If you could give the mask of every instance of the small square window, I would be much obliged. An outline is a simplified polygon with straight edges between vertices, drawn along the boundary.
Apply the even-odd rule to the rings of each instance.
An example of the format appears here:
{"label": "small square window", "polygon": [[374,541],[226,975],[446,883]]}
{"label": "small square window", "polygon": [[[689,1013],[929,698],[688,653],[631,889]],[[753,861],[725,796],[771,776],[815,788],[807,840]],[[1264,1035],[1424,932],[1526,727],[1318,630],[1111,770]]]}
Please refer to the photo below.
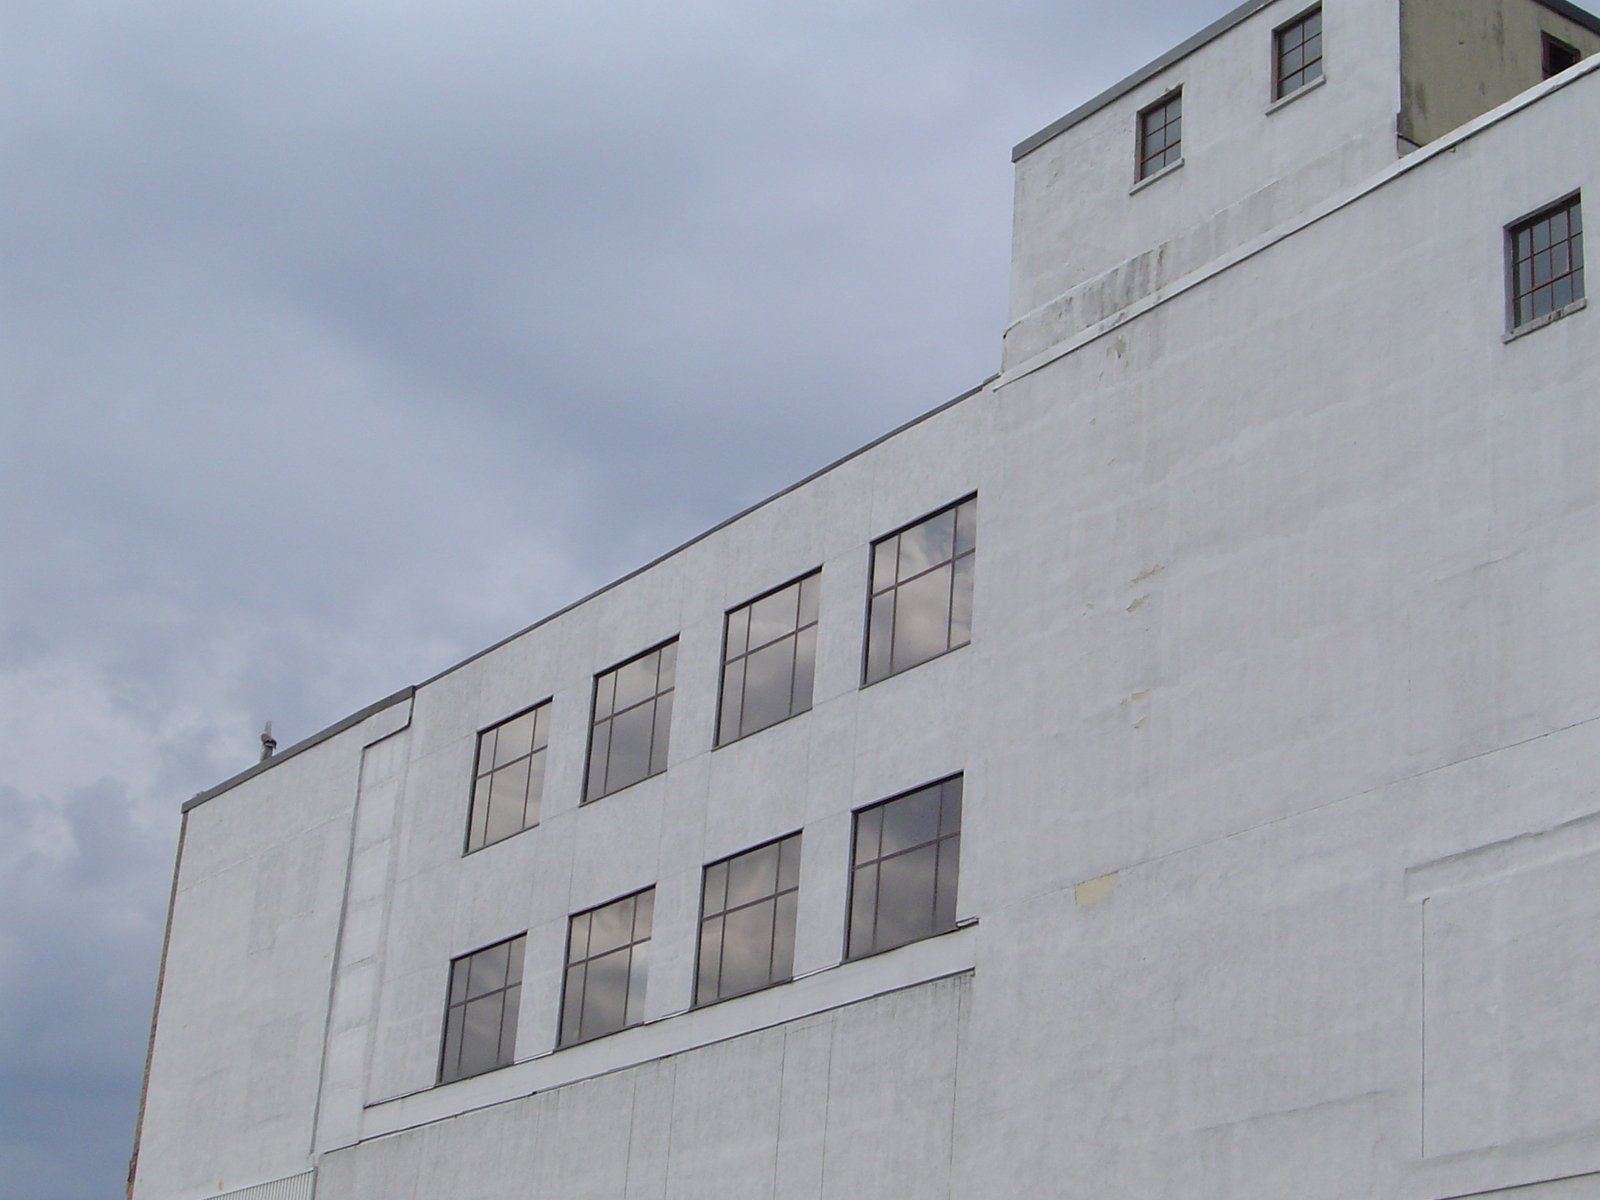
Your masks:
{"label": "small square window", "polygon": [[584,796],[585,804],[666,770],[677,644],[676,639],[596,676],[592,709],[590,744]]}
{"label": "small square window", "polygon": [[792,977],[798,891],[801,837],[798,833],[707,866],[704,873],[695,1003],[702,1005],[788,981]]}
{"label": "small square window", "polygon": [[1282,99],[1322,77],[1322,12],[1320,4],[1274,32],[1274,99]]}
{"label": "small square window", "polygon": [[1583,237],[1580,197],[1575,195],[1509,228],[1510,289],[1513,329],[1558,311],[1584,297]]}
{"label": "small square window", "polygon": [[1139,113],[1139,157],[1137,178],[1142,180],[1179,161],[1181,156],[1182,89],[1173,92]]}
{"label": "small square window", "polygon": [[570,920],[559,1042],[563,1047],[612,1033],[642,1021],[654,903],[654,887],[575,915]]}
{"label": "small square window", "polygon": [[956,776],[856,812],[854,827],[854,852],[850,894],[847,958],[859,958],[948,931],[955,927],[961,821],[962,777]]}
{"label": "small square window", "polygon": [[975,554],[976,497],[948,507],[874,543],[870,572],[870,597],[864,673],[864,683],[871,684],[970,642]]}
{"label": "small square window", "polygon": [[467,854],[539,824],[551,702],[547,701],[479,733],[466,847]]}
{"label": "small square window", "polygon": [[810,709],[812,704],[820,582],[820,570],[726,613],[724,655],[717,742],[721,746]]}
{"label": "small square window", "polygon": [[1582,58],[1581,52],[1575,47],[1546,33],[1541,34],[1543,78],[1548,79],[1577,64]]}
{"label": "small square window", "polygon": [[523,967],[525,934],[455,959],[451,965],[443,1042],[438,1078],[441,1084],[493,1070],[513,1063]]}

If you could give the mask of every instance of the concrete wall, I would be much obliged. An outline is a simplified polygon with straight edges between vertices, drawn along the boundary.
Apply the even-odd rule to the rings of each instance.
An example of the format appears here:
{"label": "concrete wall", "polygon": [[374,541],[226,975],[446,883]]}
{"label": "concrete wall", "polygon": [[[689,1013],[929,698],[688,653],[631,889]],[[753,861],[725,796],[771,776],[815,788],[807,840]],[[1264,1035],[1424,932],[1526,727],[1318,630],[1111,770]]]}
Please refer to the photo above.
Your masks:
{"label": "concrete wall", "polygon": [[[1600,339],[1588,310],[1506,341],[1503,227],[1600,175],[1600,62],[1402,160],[1335,204],[1126,308],[1116,327],[1069,341],[602,594],[423,686],[403,713],[387,710],[210,800],[190,813],[136,1197],[193,1200],[317,1168],[322,1200],[530,1193],[570,1197],[1134,1197],[1440,1200],[1478,1194],[1566,1200],[1600,1187],[1600,622]],[[958,770],[966,779],[958,930],[866,961],[842,963],[851,809]],[[868,688],[859,687],[870,541],[975,490],[980,500],[972,645]],[[794,983],[690,1011],[699,872],[704,863],[797,829],[804,834]],[[821,565],[816,698],[811,713],[712,750],[723,610]],[[554,1049],[567,915],[652,883],[658,888],[645,1024],[578,1047]],[[675,634],[681,640],[668,772],[580,808],[592,675]],[[434,1087],[449,959],[526,929],[529,938],[515,1064]],[[476,729],[553,696],[542,824],[463,857]],[[1329,83],[1269,119],[1336,97],[1345,42],[1330,10]]]}
{"label": "concrete wall", "polygon": [[1600,34],[1533,0],[1403,0],[1400,7],[1402,100],[1399,121],[1399,134],[1415,145],[1424,145],[1543,80],[1542,34],[1547,33],[1579,50],[1586,57],[1600,50]]}
{"label": "concrete wall", "polygon": [[[1277,104],[1273,99],[1273,30],[1307,7],[1298,0],[1273,2],[1020,158],[1016,166],[1010,313],[1003,361],[1007,370],[1307,209],[1311,205],[1374,174],[1395,159],[1394,116],[1398,106],[1398,32],[1394,0],[1332,0],[1324,5],[1324,79]],[[1178,86],[1183,88],[1183,165],[1139,189],[1135,180],[1138,111]]]}

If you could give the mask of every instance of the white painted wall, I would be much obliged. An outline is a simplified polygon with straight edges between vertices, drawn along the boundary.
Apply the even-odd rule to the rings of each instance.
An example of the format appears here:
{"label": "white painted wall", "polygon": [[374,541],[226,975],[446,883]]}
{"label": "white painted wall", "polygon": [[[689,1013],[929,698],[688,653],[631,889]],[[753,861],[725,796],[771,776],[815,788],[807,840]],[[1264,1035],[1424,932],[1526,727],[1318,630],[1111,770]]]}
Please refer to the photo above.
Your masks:
{"label": "white painted wall", "polygon": [[[1522,1186],[1518,1200],[1600,1195],[1600,621],[1600,339],[1590,310],[1505,342],[1504,224],[1600,177],[1600,69],[1589,68],[1400,163],[1309,224],[1167,290],[854,458],[601,595],[417,690],[407,724],[384,714],[260,774],[191,812],[136,1197],[193,1200],[317,1167],[322,1200],[415,1197],[1146,1197],[1437,1200]],[[851,809],[960,769],[966,777],[960,912],[964,929],[867,961],[841,965]],[[973,644],[866,690],[858,686],[870,540],[976,489],[980,498]],[[795,983],[696,1012],[689,1008],[700,865],[794,829],[805,830]],[[711,750],[723,610],[820,564],[823,590],[814,711],[722,749]],[[646,1025],[577,1048],[553,1050],[567,914],[652,883],[658,888]],[[681,637],[670,768],[665,775],[579,808],[592,674],[673,634]],[[449,959],[525,929],[529,935],[516,1065],[434,1088]],[[543,824],[504,843],[462,856],[476,729],[553,696]],[[1346,41],[1330,0],[1329,84],[1273,118],[1339,95]],[[1240,147],[1197,137],[1190,179]]]}

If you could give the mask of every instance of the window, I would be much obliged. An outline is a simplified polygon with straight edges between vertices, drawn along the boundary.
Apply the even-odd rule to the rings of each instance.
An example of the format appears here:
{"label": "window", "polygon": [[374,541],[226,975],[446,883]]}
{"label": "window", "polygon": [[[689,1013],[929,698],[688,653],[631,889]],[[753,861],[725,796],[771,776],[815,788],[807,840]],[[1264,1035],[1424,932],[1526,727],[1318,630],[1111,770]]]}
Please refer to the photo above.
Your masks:
{"label": "window", "polygon": [[545,702],[479,733],[473,792],[465,852],[469,853],[539,824],[551,702]]}
{"label": "window", "polygon": [[856,812],[847,956],[855,958],[886,950],[954,928],[961,820],[962,778],[957,776]]}
{"label": "window", "polygon": [[565,1046],[608,1034],[638,1023],[643,1015],[654,893],[653,887],[571,917],[559,1044]]}
{"label": "window", "polygon": [[665,770],[675,672],[676,644],[674,640],[597,676],[595,682],[590,748],[584,798],[585,803],[619,790]]}
{"label": "window", "polygon": [[1322,76],[1322,11],[1319,5],[1275,31],[1274,38],[1275,63],[1273,97],[1277,99],[1290,95]]}
{"label": "window", "polygon": [[1137,178],[1142,180],[1181,160],[1181,125],[1182,93],[1175,91],[1139,113],[1139,157]]}
{"label": "window", "polygon": [[1575,196],[1510,227],[1512,324],[1515,328],[1562,309],[1584,296],[1580,197]]}
{"label": "window", "polygon": [[870,684],[928,660],[970,641],[975,543],[976,500],[973,496],[874,543],[871,567],[870,598],[864,681]]}
{"label": "window", "polygon": [[801,837],[798,833],[707,866],[704,873],[695,1004],[702,1005],[763,988],[792,978]]}
{"label": "window", "polygon": [[729,612],[726,616],[721,700],[717,743],[723,745],[810,709],[812,702],[820,570]]}
{"label": "window", "polygon": [[519,936],[458,958],[452,961],[438,1082],[446,1083],[508,1065],[513,1061],[523,967],[525,935]]}
{"label": "window", "polygon": [[1541,36],[1542,44],[1543,78],[1548,79],[1577,64],[1582,58],[1581,52],[1575,47],[1544,32]]}

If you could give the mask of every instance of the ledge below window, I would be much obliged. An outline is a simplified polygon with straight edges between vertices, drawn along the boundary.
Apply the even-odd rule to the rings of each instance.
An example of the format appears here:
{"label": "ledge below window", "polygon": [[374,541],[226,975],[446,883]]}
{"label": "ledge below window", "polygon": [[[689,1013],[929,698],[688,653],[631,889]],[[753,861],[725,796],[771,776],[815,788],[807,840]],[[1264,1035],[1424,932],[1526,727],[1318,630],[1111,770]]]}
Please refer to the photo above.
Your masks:
{"label": "ledge below window", "polygon": [[1587,306],[1586,298],[1580,298],[1563,307],[1517,326],[1503,335],[1503,343],[1509,343],[1526,335],[1537,331],[1559,320],[1582,310]]}
{"label": "ledge below window", "polygon": [[1184,159],[1180,158],[1150,175],[1137,181],[1129,191],[1130,195],[1137,193],[1152,184],[1176,171],[1184,165]]}

